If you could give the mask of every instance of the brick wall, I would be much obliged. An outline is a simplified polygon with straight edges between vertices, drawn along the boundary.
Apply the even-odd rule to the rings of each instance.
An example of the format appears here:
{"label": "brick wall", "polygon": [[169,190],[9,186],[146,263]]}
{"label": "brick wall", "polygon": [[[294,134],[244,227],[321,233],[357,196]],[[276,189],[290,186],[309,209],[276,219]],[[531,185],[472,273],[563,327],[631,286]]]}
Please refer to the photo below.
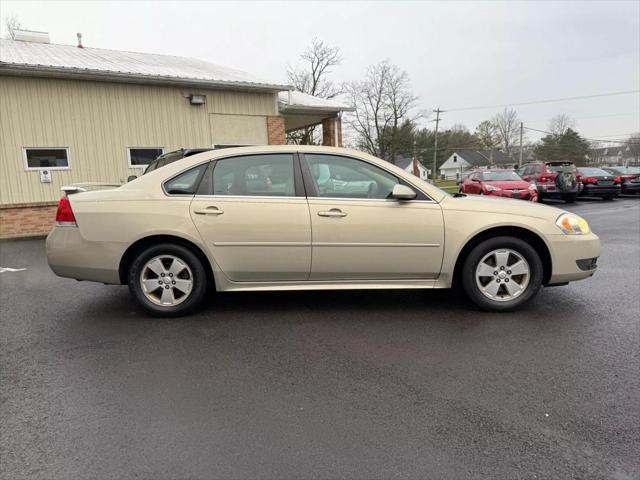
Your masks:
{"label": "brick wall", "polygon": [[282,145],[286,144],[286,138],[284,118],[280,116],[268,116],[267,121],[268,141],[269,145]]}
{"label": "brick wall", "polygon": [[48,234],[55,222],[55,216],[57,208],[57,201],[52,203],[13,205],[0,205],[0,238],[8,238],[32,236],[44,235]]}

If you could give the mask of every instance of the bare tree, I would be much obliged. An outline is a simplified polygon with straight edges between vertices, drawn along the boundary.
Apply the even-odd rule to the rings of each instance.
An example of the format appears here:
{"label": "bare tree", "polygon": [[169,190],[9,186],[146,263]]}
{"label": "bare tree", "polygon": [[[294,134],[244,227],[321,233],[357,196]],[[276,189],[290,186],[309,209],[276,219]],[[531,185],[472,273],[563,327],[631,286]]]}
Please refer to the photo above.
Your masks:
{"label": "bare tree", "polygon": [[15,39],[15,30],[19,30],[21,28],[21,24],[16,14],[13,14],[5,17],[5,26],[7,30],[7,38]]}
{"label": "bare tree", "polygon": [[347,85],[347,93],[355,110],[353,117],[349,124],[358,137],[358,146],[369,153],[392,162],[394,161],[398,150],[399,129],[405,120],[415,120],[418,115],[410,115],[416,104],[417,98],[411,92],[408,74],[386,60],[368,68],[366,77],[363,81],[353,82]]}
{"label": "bare tree", "polygon": [[640,132],[638,132],[633,134],[626,140],[628,149],[632,158],[633,165],[638,166],[640,165]]}
{"label": "bare tree", "polygon": [[[342,61],[342,55],[339,48],[330,46],[314,37],[310,46],[301,54],[300,58],[304,63],[304,67],[289,67],[287,71],[288,79],[292,86],[298,91],[321,98],[330,99],[342,93],[342,89],[327,78],[331,72],[331,68],[340,65]],[[316,143],[315,135],[316,127],[312,126],[295,131],[288,135],[288,143],[303,144],[311,144]]]}
{"label": "bare tree", "polygon": [[490,120],[485,120],[476,127],[475,134],[479,141],[481,146],[488,149],[493,149],[500,145],[500,139],[497,132],[497,128]]}
{"label": "bare tree", "polygon": [[561,136],[565,134],[570,129],[575,129],[576,122],[572,118],[565,114],[558,114],[552,118],[549,124],[549,130],[553,135],[557,136]]}
{"label": "bare tree", "polygon": [[520,118],[519,120],[516,110],[505,108],[504,111],[494,116],[491,121],[495,127],[500,146],[502,147],[507,156],[511,156],[514,146],[519,145],[520,125]]}

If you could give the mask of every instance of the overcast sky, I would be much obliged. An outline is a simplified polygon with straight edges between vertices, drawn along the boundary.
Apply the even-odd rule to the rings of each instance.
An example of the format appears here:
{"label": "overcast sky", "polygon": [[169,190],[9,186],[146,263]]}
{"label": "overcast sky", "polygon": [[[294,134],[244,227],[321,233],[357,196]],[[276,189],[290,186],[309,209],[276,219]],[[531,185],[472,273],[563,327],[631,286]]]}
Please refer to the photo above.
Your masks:
{"label": "overcast sky", "polygon": [[[640,1],[576,2],[321,2],[187,2],[169,1],[147,2],[37,2],[0,0],[0,16],[17,15],[25,28],[50,32],[52,43],[75,44],[77,31],[83,33],[84,46],[189,56],[244,70],[268,79],[286,82],[286,66],[294,63],[314,36],[342,49],[345,62],[332,73],[335,81],[357,80],[363,76],[367,66],[387,58],[408,72],[421,109],[449,109],[533,101],[640,89]],[[565,112],[576,120],[578,130],[586,137],[615,139],[640,130],[640,94],[635,94],[515,107],[526,126],[545,129],[551,116]],[[442,128],[461,122],[473,130],[477,123],[495,114],[500,108],[445,112]]]}

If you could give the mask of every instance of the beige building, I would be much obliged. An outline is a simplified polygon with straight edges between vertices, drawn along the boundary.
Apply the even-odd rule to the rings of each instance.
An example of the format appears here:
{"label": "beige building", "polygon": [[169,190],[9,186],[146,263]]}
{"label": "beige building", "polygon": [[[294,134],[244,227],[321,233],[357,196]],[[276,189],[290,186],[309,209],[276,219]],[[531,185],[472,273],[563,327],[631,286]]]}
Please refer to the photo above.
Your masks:
{"label": "beige building", "polygon": [[124,183],[129,175],[140,175],[149,161],[159,154],[181,148],[197,148],[238,144],[285,144],[285,132],[322,123],[324,144],[339,145],[342,137],[340,115],[348,106],[290,91],[290,86],[257,78],[250,74],[189,58],[98,49],[49,43],[47,34],[36,32],[18,32],[16,40],[0,40],[0,236],[6,237],[46,233],[51,226],[61,186],[77,182]]}

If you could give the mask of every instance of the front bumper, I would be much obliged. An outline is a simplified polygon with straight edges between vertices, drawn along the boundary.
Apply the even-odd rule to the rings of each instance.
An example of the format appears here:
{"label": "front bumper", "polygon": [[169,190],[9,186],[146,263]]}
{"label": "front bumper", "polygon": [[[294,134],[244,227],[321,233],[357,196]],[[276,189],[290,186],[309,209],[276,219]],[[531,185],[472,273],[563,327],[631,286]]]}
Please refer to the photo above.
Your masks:
{"label": "front bumper", "polygon": [[117,244],[89,241],[83,238],[78,227],[72,226],[55,226],[48,235],[46,241],[46,252],[49,266],[57,276],[113,284],[120,284],[119,265],[123,252],[123,247]]}
{"label": "front bumper", "polygon": [[[597,235],[591,233],[587,235],[571,235],[559,234],[546,236],[549,243],[552,259],[552,275],[548,283],[553,284],[562,283],[579,280],[592,276],[595,272],[597,268],[596,262],[587,263],[583,261],[595,259],[600,256],[600,241]],[[586,264],[587,268],[583,269]]]}
{"label": "front bumper", "polygon": [[537,199],[537,192],[524,189],[516,191],[512,190],[506,190],[502,189],[504,190],[486,192],[486,194],[490,196],[495,196],[504,198],[508,198],[525,200],[536,201]]}

